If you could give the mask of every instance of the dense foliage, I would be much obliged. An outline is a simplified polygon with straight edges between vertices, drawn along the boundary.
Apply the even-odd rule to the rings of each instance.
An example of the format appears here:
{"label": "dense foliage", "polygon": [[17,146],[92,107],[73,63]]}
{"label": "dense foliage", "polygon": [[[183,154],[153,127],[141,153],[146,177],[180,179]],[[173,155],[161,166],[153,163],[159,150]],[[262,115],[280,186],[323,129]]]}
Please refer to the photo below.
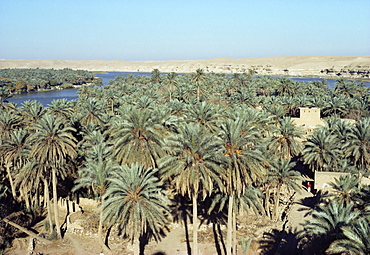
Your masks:
{"label": "dense foliage", "polygon": [[0,87],[5,87],[12,93],[16,92],[20,93],[23,92],[36,91],[42,89],[52,89],[58,87],[62,88],[66,88],[70,87],[74,85],[81,85],[94,82],[94,74],[91,72],[83,70],[74,70],[66,68],[61,70],[53,69],[0,69]]}
{"label": "dense foliage", "polygon": [[[234,253],[239,240],[236,236],[238,216],[245,210],[280,221],[284,218],[282,202],[283,190],[298,192],[303,188],[304,174],[310,175],[315,170],[336,171],[368,176],[370,164],[370,89],[358,83],[340,80],[332,90],[325,82],[296,82],[286,78],[259,77],[253,78],[248,74],[235,74],[231,76],[220,74],[207,74],[200,70],[193,74],[178,75],[174,73],[162,75],[156,69],[152,76],[118,77],[105,87],[85,86],[80,89],[78,101],[56,100],[46,107],[35,101],[26,101],[19,108],[9,103],[2,103],[0,109],[0,154],[1,158],[0,193],[3,197],[7,196],[26,208],[45,207],[51,216],[50,200],[66,196],[73,197],[75,192],[99,199],[102,205],[99,232],[106,228],[101,219],[108,219],[109,226],[117,224],[123,235],[135,240],[151,237],[160,238],[166,223],[171,221],[169,207],[181,202],[192,206],[193,223],[197,223],[199,213],[206,200],[212,196],[214,203],[206,214],[226,209],[227,221],[227,254]],[[313,214],[318,220],[328,210],[362,211],[349,220],[346,228],[336,228],[337,235],[327,237],[334,245],[323,248],[331,251],[344,243],[334,241],[352,238],[350,227],[368,222],[368,187],[361,187],[357,181],[358,192],[351,193],[351,197],[319,206]],[[295,125],[291,117],[299,116],[299,107],[319,107],[326,124],[309,134]],[[326,230],[315,229],[315,222],[301,235],[306,241],[301,249],[314,246],[318,236],[324,235]],[[56,233],[60,231],[58,220],[49,217],[49,226],[56,225]],[[197,250],[197,228],[194,228],[194,255]],[[63,179],[74,180],[75,187],[68,187]],[[126,216],[131,219],[132,229],[127,229]],[[356,206],[345,202],[353,199],[359,201]],[[340,119],[351,118],[352,122]]]}

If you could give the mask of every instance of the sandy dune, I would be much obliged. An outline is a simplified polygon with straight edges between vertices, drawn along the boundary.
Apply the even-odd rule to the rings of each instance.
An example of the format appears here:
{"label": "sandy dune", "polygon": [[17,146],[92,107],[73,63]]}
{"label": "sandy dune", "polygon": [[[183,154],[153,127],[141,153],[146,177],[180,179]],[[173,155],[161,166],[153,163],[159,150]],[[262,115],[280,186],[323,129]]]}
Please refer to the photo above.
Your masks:
{"label": "sandy dune", "polygon": [[207,72],[227,73],[246,72],[250,69],[254,69],[258,75],[267,75],[271,74],[278,75],[282,74],[287,75],[304,75],[336,76],[339,72],[344,76],[352,76],[355,78],[362,78],[355,76],[369,77],[370,63],[370,56],[337,57],[325,56],[307,56],[305,57],[267,57],[239,59],[221,59],[199,60],[165,61],[124,61],[118,60],[112,61],[90,60],[16,60],[0,59],[0,68],[50,68],[61,69],[66,68],[77,69],[81,69],[93,71],[111,71],[134,72],[150,72],[156,68],[163,72],[182,72],[186,73],[195,72],[199,67]]}

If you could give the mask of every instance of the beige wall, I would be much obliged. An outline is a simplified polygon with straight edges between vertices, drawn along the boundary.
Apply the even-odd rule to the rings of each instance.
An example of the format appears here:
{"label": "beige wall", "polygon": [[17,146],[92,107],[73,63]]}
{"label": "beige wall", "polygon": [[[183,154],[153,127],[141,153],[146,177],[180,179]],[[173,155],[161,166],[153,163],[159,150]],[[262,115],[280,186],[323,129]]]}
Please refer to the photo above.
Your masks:
{"label": "beige wall", "polygon": [[[323,172],[315,171],[314,184],[314,189],[321,190],[326,189],[330,189],[330,187],[329,183],[334,182],[335,177],[336,178],[339,179],[341,175],[346,175],[349,173],[333,172]],[[363,177],[361,183],[364,185],[370,185],[370,179],[368,178]]]}
{"label": "beige wall", "polygon": [[299,126],[309,129],[324,125],[324,121],[320,118],[320,109],[318,108],[299,108],[300,110],[300,117],[298,118],[292,118],[292,119],[298,127]]}

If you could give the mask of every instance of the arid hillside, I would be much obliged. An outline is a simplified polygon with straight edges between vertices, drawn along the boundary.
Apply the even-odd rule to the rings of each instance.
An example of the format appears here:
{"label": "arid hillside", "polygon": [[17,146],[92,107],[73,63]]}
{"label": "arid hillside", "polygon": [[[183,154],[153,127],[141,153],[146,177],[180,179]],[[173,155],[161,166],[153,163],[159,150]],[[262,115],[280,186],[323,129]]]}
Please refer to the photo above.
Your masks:
{"label": "arid hillside", "polygon": [[193,72],[199,68],[207,72],[227,73],[246,72],[253,70],[258,75],[282,75],[305,76],[340,77],[346,77],[367,79],[370,75],[370,56],[337,57],[325,56],[306,56],[304,57],[270,57],[237,59],[221,59],[199,60],[163,61],[128,61],[118,60],[112,61],[90,60],[16,60],[0,59],[0,68],[50,68],[61,69],[66,68],[77,69],[81,69],[93,71],[110,71],[133,72],[150,72],[154,69],[158,69],[162,72]]}

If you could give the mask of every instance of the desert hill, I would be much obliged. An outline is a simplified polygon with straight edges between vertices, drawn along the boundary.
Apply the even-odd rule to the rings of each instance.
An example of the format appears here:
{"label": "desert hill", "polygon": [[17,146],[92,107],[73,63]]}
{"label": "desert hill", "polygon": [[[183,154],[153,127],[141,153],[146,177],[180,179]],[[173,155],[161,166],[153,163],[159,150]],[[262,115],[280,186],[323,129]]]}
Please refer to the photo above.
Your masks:
{"label": "desert hill", "polygon": [[268,57],[237,59],[227,59],[223,58],[204,60],[154,61],[130,61],[116,60],[112,61],[92,60],[18,60],[0,59],[0,68],[48,68],[61,69],[66,68],[77,69],[81,69],[93,71],[108,71],[131,72],[150,72],[154,69],[158,69],[162,72],[174,72],[187,73],[194,72],[199,68],[207,72],[225,73],[248,72],[249,69],[254,70],[257,75],[283,75],[304,76],[343,77],[360,78],[367,79],[370,75],[370,56],[304,56],[302,57]]}

